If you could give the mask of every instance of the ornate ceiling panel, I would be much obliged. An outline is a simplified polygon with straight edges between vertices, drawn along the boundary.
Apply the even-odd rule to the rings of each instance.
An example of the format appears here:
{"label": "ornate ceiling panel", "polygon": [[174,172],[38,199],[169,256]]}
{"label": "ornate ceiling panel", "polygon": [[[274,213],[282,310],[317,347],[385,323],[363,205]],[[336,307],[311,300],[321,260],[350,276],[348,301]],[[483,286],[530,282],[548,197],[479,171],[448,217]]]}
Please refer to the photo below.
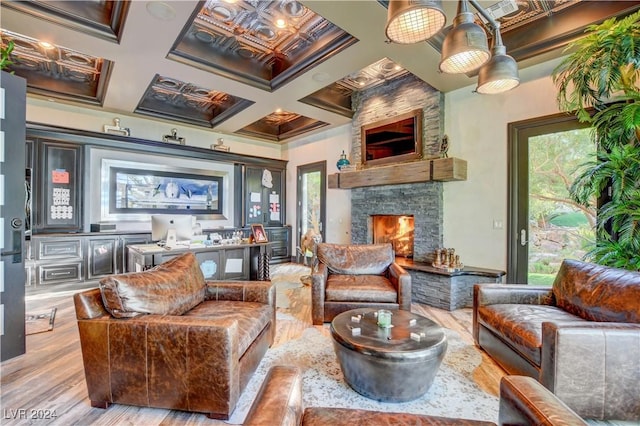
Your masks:
{"label": "ornate ceiling panel", "polygon": [[101,105],[103,100],[111,62],[102,58],[98,58],[59,46],[46,43],[15,33],[4,30],[0,32],[3,46],[13,41],[14,47],[11,56],[11,71],[27,80],[28,92],[58,99],[70,100],[85,103]]}
{"label": "ornate ceiling panel", "polygon": [[167,77],[156,75],[134,112],[161,118],[167,118],[195,125],[212,128],[218,123],[239,112],[254,103],[251,101],[233,96],[223,92],[196,86],[192,84]]}
{"label": "ornate ceiling panel", "polygon": [[355,38],[294,0],[272,1],[259,1],[253,0],[232,2],[220,0],[207,0],[186,27],[170,53],[170,58],[211,71],[265,90],[273,91],[297,76],[356,42]]}
{"label": "ornate ceiling panel", "polygon": [[326,126],[328,123],[306,117],[296,113],[285,111],[276,111],[249,125],[237,131],[236,133],[247,136],[270,140],[280,142],[295,136]]}
{"label": "ornate ceiling panel", "polygon": [[388,58],[384,58],[356,72],[349,75],[326,87],[319,90],[300,100],[302,102],[316,106],[348,117],[352,117],[354,112],[351,107],[351,98],[353,93],[359,91],[373,88],[393,79],[403,76],[409,73],[409,72]]}
{"label": "ornate ceiling panel", "polygon": [[110,1],[106,0],[80,1],[75,0],[67,1],[57,0],[59,1],[4,1],[1,7],[8,7],[69,28],[89,33],[108,40],[116,42],[120,40],[125,18],[130,5],[130,1]]}

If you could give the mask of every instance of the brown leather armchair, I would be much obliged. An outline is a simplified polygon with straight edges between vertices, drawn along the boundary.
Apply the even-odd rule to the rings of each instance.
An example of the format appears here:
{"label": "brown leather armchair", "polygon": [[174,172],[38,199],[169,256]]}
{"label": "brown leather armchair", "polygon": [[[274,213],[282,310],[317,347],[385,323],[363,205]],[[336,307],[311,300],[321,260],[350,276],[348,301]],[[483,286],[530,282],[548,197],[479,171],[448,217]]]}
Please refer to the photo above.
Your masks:
{"label": "brown leather armchair", "polygon": [[323,243],[317,245],[318,267],[312,274],[312,319],[315,326],[331,320],[340,313],[352,309],[365,307],[395,310],[399,309],[411,311],[411,277],[407,271],[395,262],[394,252],[391,244],[345,245]]}
{"label": "brown leather armchair", "polygon": [[[302,373],[295,367],[275,366],[270,369],[244,422],[244,426],[319,426],[330,425],[334,426],[349,425],[389,425],[488,426],[494,423],[475,420],[459,419],[404,413],[371,411],[353,408],[303,407],[302,394]],[[588,424],[539,383],[530,377],[518,376],[506,376],[501,379],[500,390],[499,425],[579,426]]]}
{"label": "brown leather armchair", "polygon": [[88,393],[93,407],[106,408],[112,403],[163,408],[206,413],[211,418],[227,419],[234,409],[239,397],[269,346],[273,343],[275,328],[275,289],[270,282],[205,282],[194,254],[186,253],[147,271],[113,276],[101,280],[100,288],[77,293],[74,298]]}

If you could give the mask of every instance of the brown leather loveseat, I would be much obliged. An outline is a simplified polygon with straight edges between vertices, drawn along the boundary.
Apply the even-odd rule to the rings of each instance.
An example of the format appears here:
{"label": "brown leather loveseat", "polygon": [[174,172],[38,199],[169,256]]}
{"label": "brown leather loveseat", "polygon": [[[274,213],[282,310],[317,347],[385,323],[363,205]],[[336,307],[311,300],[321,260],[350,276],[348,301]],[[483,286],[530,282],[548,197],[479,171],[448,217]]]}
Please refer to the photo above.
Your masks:
{"label": "brown leather loveseat", "polygon": [[577,413],[586,419],[640,420],[640,272],[617,269],[575,260],[564,260],[551,288],[522,285],[478,284],[474,288],[473,329],[475,342],[511,374],[527,375],[537,379]]}
{"label": "brown leather loveseat", "polygon": [[226,419],[233,411],[240,395],[273,340],[275,331],[275,289],[270,282],[206,282],[194,255],[186,253],[145,272],[116,275],[101,280],[100,288],[77,293],[74,298],[87,386],[92,407],[106,408],[112,403],[154,407],[206,413],[209,417]]}
{"label": "brown leather loveseat", "polygon": [[366,244],[360,245],[319,243],[317,247],[318,266],[312,277],[312,320],[314,325],[320,325],[324,322],[329,322],[337,315],[348,310],[365,307],[380,309],[399,309],[411,311],[411,275],[395,261],[394,251],[391,244]]}
{"label": "brown leather loveseat", "polygon": [[[244,422],[244,426],[328,426],[377,425],[414,426],[418,425],[447,426],[488,426],[494,423],[474,420],[459,419],[395,412],[383,412],[349,408],[303,407],[302,394],[302,373],[295,367],[275,366],[270,369]],[[532,378],[521,376],[506,376],[501,380],[500,388],[499,425],[583,426],[587,424],[549,391]]]}

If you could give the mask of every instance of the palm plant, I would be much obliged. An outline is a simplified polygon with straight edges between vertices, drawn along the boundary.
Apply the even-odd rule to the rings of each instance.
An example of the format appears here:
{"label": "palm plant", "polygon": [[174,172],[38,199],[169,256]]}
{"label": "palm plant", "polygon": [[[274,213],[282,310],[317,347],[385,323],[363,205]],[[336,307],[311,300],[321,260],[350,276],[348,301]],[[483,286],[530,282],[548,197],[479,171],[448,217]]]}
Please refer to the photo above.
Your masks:
{"label": "palm plant", "polygon": [[2,42],[0,42],[0,71],[8,67],[13,63],[10,59],[10,55],[14,48],[14,41],[10,41],[6,43],[6,45]]}
{"label": "palm plant", "polygon": [[553,78],[558,88],[558,103],[561,109],[576,114],[580,121],[591,123],[593,138],[597,146],[597,159],[584,165],[580,174],[572,184],[570,192],[575,201],[587,206],[610,187],[609,196],[598,212],[597,238],[595,244],[587,253],[588,259],[604,265],[640,270],[640,11],[621,19],[610,19],[601,24],[588,27],[586,36],[572,43],[568,48],[571,52],[554,71]]}

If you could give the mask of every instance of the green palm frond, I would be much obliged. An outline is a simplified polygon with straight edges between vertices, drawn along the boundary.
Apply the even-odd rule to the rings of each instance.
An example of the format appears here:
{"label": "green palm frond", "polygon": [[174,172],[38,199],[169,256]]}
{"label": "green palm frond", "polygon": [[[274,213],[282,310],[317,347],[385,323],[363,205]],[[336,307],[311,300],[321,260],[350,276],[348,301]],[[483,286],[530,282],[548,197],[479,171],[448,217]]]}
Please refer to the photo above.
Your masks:
{"label": "green palm frond", "polygon": [[574,112],[580,121],[590,123],[593,129],[592,137],[598,148],[597,159],[582,165],[570,188],[571,197],[577,202],[587,206],[607,188],[611,188],[609,200],[598,209],[595,245],[588,252],[586,258],[599,264],[629,269],[640,270],[640,28],[640,11],[621,19],[609,19],[601,24],[588,27],[585,36],[567,46],[571,52],[554,71],[553,79],[558,89],[557,102],[561,109]]}

